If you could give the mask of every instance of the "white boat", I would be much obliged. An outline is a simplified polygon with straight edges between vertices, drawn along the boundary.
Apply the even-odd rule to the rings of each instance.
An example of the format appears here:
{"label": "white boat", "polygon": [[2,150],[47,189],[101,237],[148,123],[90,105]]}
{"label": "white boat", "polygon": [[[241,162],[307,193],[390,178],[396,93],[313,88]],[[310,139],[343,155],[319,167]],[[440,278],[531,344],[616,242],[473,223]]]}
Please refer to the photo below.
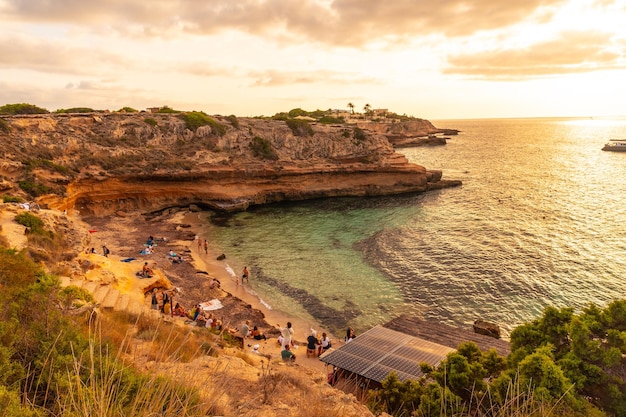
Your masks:
{"label": "white boat", "polygon": [[626,152],[626,139],[612,139],[606,143],[602,149],[602,150],[609,151],[622,152]]}

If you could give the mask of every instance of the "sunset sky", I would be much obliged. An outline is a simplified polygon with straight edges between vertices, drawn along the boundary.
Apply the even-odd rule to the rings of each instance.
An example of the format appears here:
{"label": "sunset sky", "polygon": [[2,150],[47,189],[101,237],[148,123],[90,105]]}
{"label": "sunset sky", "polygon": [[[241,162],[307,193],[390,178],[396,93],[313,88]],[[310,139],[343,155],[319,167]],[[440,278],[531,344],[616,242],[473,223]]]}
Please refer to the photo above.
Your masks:
{"label": "sunset sky", "polygon": [[280,0],[0,0],[0,104],[27,102],[53,110],[80,106],[116,110],[126,105],[138,109],[165,105],[182,110],[201,110],[211,114],[246,116],[269,115],[299,107],[305,109],[346,109],[349,101],[360,111],[364,105],[428,119],[503,117],[624,115],[626,108],[626,0]]}

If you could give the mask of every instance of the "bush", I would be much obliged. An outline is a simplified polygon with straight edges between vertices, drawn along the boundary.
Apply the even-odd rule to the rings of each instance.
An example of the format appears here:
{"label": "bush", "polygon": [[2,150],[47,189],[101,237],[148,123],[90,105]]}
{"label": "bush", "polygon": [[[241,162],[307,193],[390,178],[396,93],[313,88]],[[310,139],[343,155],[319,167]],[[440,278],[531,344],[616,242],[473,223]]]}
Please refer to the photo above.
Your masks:
{"label": "bush", "polygon": [[353,131],[353,137],[355,140],[355,141],[357,144],[362,142],[366,140],[367,138],[367,136],[364,130],[360,128],[356,127],[355,127]]}
{"label": "bush", "polygon": [[0,132],[9,133],[10,133],[10,127],[6,121],[4,119],[0,118]]}
{"label": "bush", "polygon": [[37,216],[29,212],[22,212],[15,217],[15,220],[17,223],[29,228],[32,230],[36,230],[38,229],[42,230],[44,226],[43,220]]}
{"label": "bush", "polygon": [[131,107],[122,107],[122,108],[118,110],[118,112],[133,113],[139,112],[137,110]]}
{"label": "bush", "polygon": [[3,199],[3,203],[22,203],[23,201],[23,199],[19,197],[15,196],[11,196],[5,195],[1,198]]}
{"label": "bush", "polygon": [[345,121],[343,117],[334,117],[325,115],[321,117],[318,121],[321,123],[326,124],[341,124],[345,123]]}
{"label": "bush", "polygon": [[23,180],[18,182],[18,186],[24,191],[33,197],[37,197],[51,192],[51,188],[43,184],[37,183],[32,180]]}
{"label": "bush", "polygon": [[74,107],[76,108],[62,109],[57,109],[54,113],[62,114],[77,113],[90,113],[97,112],[97,111],[91,108],[83,107]]}
{"label": "bush", "polygon": [[273,160],[277,160],[278,156],[275,150],[272,146],[269,140],[256,136],[252,140],[250,146],[257,157],[264,159]]}
{"label": "bush", "polygon": [[67,167],[53,163],[52,161],[44,159],[30,159],[23,162],[27,170],[27,171],[31,171],[36,168],[44,168],[50,171],[54,172],[58,172],[58,173],[67,175],[69,173],[69,169]]}
{"label": "bush", "polygon": [[158,122],[153,118],[146,118],[145,117],[144,122],[154,127],[158,125]]}
{"label": "bush", "polygon": [[286,122],[287,126],[291,129],[294,136],[311,136],[315,133],[312,128],[308,122],[304,120],[294,119],[287,119]]}
{"label": "bush", "polygon": [[50,112],[45,109],[31,104],[25,103],[18,103],[16,104],[7,104],[3,106],[0,106],[0,114],[14,115],[23,114],[45,114]]}
{"label": "bush", "polygon": [[211,127],[212,133],[222,136],[225,134],[226,130],[224,126],[218,123],[213,119],[208,116],[203,112],[194,112],[196,111],[186,113],[182,116],[187,128],[195,132],[199,127],[208,125]]}
{"label": "bush", "polygon": [[226,119],[230,122],[233,127],[238,128],[239,128],[239,122],[236,116],[235,115],[231,115],[226,117]]}
{"label": "bush", "polygon": [[163,106],[156,112],[159,113],[181,113],[181,111],[177,110],[175,110],[167,106]]}

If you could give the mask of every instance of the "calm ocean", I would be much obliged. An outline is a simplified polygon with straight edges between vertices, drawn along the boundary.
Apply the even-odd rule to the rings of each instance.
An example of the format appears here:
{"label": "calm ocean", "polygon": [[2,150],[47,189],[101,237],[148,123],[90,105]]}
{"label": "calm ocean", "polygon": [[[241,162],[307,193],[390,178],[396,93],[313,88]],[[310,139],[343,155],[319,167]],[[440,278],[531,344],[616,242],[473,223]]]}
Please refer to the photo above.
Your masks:
{"label": "calm ocean", "polygon": [[451,325],[469,327],[477,317],[498,323],[506,333],[522,322],[536,319],[546,306],[582,308],[592,302],[601,306],[626,296],[626,153],[603,152],[601,148],[609,138],[626,138],[626,118],[581,119],[513,119],[433,121],[436,127],[462,130],[460,135],[452,137],[445,146],[400,149],[411,162],[443,171],[445,179],[461,179],[464,186],[420,195],[361,199],[338,199],[262,207],[227,217],[212,216],[207,235],[214,246],[228,255],[228,264],[237,272],[246,264],[251,271],[250,289],[272,308],[319,323],[338,336],[349,325],[361,331],[407,312]]}

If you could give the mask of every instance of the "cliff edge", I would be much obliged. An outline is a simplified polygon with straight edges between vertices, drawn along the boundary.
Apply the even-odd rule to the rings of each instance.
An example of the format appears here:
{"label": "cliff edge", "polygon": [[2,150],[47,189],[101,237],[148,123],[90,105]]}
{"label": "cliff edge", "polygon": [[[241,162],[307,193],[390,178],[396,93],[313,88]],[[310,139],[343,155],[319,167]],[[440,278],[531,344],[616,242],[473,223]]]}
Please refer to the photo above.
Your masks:
{"label": "cliff edge", "polygon": [[[4,128],[0,130],[4,151],[0,161],[0,192],[36,197],[40,204],[57,209],[77,209],[83,214],[106,215],[119,210],[158,210],[173,206],[197,205],[204,208],[225,211],[244,210],[252,205],[338,196],[375,196],[419,192],[459,185],[459,181],[442,180],[442,174],[408,162],[404,156],[395,152],[384,130],[375,123],[362,125],[312,123],[300,120],[274,120],[203,115],[199,124],[195,113],[105,113],[2,116]],[[406,131],[413,127],[397,125],[393,128]]]}

